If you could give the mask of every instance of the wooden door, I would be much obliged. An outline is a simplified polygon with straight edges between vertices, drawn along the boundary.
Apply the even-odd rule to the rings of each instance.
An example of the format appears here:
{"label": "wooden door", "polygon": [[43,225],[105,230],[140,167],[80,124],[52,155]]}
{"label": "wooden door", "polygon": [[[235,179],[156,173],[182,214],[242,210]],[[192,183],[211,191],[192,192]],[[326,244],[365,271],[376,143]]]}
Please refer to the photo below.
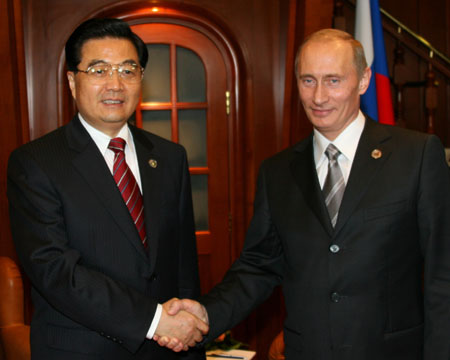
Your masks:
{"label": "wooden door", "polygon": [[191,176],[202,292],[206,292],[215,284],[220,281],[231,262],[231,241],[229,231],[229,175],[228,152],[228,119],[226,105],[226,68],[221,54],[213,42],[200,32],[184,26],[161,23],[132,25],[132,30],[142,38],[147,45],[149,53],[149,60],[144,74],[142,98],[136,112],[136,125],[184,146],[187,151]]}

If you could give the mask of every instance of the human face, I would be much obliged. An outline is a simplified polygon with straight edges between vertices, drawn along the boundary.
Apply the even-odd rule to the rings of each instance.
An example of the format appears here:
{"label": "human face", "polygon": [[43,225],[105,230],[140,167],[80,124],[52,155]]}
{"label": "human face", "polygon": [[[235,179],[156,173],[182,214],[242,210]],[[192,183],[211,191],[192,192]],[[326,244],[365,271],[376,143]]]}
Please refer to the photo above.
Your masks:
{"label": "human face", "polygon": [[[134,112],[138,103],[141,91],[141,83],[126,84],[119,76],[117,71],[112,71],[112,76],[108,76],[102,84],[92,84],[89,80],[87,74],[82,72],[75,73],[69,71],[67,74],[72,95],[76,101],[77,107],[81,115],[90,125],[112,137],[116,135]],[[130,62],[139,64],[137,52],[134,46],[128,39],[104,38],[88,40],[81,48],[81,61],[77,68],[84,71],[91,65],[99,63],[120,64]]]}
{"label": "human face", "polygon": [[353,60],[353,51],[351,45],[344,41],[332,39],[319,41],[312,40],[304,45],[300,55],[297,82],[301,100],[307,116],[315,128],[331,141],[335,139],[358,115],[360,104],[360,96],[367,90],[371,73],[370,68],[366,68],[360,80]]}

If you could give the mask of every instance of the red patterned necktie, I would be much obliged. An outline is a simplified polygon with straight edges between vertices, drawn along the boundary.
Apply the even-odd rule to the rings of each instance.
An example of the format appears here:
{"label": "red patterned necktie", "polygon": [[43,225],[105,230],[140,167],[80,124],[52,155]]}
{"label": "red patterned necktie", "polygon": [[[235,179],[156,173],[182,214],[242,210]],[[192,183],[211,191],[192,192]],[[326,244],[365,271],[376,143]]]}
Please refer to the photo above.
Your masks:
{"label": "red patterned necktie", "polygon": [[126,163],[124,150],[126,143],[124,139],[120,138],[113,138],[107,147],[115,153],[113,168],[113,176],[118,188],[134,222],[140,236],[142,243],[145,248],[147,247],[147,239],[145,226],[143,202],[139,187],[132,172]]}

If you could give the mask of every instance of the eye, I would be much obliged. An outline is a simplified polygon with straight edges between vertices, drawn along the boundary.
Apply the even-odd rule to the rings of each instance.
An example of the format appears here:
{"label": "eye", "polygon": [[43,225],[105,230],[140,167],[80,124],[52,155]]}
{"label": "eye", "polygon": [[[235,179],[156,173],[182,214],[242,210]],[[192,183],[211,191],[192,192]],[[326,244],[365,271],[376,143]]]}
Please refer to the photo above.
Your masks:
{"label": "eye", "polygon": [[123,77],[133,77],[137,75],[137,67],[133,65],[125,65],[121,66],[119,71]]}
{"label": "eye", "polygon": [[338,78],[331,78],[327,81],[332,85],[336,85],[340,83],[340,79]]}
{"label": "eye", "polygon": [[307,86],[308,87],[313,86],[315,83],[314,79],[310,78],[302,78],[302,82],[303,86]]}
{"label": "eye", "polygon": [[91,76],[101,77],[105,76],[107,73],[108,69],[102,66],[94,66],[89,70],[89,74],[93,75]]}

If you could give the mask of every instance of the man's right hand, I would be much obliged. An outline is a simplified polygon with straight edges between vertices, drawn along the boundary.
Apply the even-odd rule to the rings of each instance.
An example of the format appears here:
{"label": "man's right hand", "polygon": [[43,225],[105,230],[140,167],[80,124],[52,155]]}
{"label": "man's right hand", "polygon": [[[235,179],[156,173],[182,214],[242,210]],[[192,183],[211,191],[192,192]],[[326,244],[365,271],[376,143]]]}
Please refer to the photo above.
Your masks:
{"label": "man's right hand", "polygon": [[[199,303],[193,300],[187,299],[181,299],[174,298],[163,304],[163,310],[160,322],[153,338],[160,346],[164,346],[174,351],[178,352],[182,350],[188,350],[189,346],[194,346],[196,342],[200,342],[205,334],[209,331],[208,320],[208,316],[205,308]],[[178,321],[175,325],[174,331],[158,331],[159,327],[162,326],[163,317],[166,319],[170,319]]]}
{"label": "man's right hand", "polygon": [[159,345],[167,347],[172,350],[178,352],[182,350],[186,350],[202,340],[204,334],[206,334],[209,330],[207,314],[202,305],[192,300],[185,299],[181,300],[174,298],[161,305],[163,306],[161,317],[153,338]]}

